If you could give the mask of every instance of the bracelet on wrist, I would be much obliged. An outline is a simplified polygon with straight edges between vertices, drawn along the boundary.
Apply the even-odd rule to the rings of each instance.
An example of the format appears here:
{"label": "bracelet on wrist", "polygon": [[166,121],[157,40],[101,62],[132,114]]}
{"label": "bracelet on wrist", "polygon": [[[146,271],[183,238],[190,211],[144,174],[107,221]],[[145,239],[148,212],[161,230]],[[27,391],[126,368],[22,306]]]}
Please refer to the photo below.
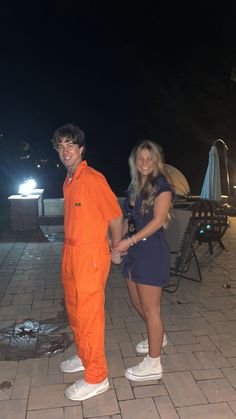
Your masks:
{"label": "bracelet on wrist", "polygon": [[131,247],[133,247],[136,243],[137,245],[137,242],[135,238],[135,235],[130,236],[132,237],[128,237],[128,240]]}
{"label": "bracelet on wrist", "polygon": [[127,239],[129,243],[129,244],[131,247],[135,244],[133,244],[130,237],[127,238],[129,239]]}

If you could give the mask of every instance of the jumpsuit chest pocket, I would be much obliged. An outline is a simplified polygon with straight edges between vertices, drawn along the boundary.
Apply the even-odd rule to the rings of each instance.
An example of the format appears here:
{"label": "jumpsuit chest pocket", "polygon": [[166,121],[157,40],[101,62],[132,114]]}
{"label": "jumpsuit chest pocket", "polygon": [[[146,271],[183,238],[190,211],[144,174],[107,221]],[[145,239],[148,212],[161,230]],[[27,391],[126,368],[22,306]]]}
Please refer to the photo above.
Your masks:
{"label": "jumpsuit chest pocket", "polygon": [[87,212],[86,207],[86,201],[79,198],[76,198],[75,200],[74,198],[70,205],[70,216],[73,218],[78,219],[82,217],[85,217]]}

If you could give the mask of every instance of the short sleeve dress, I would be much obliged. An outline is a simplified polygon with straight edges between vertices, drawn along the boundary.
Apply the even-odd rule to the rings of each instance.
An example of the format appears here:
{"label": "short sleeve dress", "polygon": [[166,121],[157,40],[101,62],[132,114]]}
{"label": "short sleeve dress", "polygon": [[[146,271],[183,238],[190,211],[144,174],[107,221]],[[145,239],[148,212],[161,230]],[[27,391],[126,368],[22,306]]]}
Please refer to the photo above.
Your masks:
{"label": "short sleeve dress", "polygon": [[[129,248],[127,255],[123,259],[123,273],[124,277],[137,283],[162,287],[168,286],[169,282],[170,260],[170,251],[165,236],[164,228],[162,226],[159,230],[147,238],[140,241],[135,245]],[[146,214],[142,215],[140,212],[142,201],[142,194],[137,197],[134,208],[129,208],[129,212],[132,215],[135,222],[136,232],[137,232],[144,228],[153,218],[153,208],[150,208]],[[158,175],[155,180],[156,184],[156,196],[160,195],[163,192],[169,191],[172,192],[172,200],[174,197],[174,192],[164,175]],[[129,204],[129,196],[128,196],[124,205],[124,208],[127,212]]]}

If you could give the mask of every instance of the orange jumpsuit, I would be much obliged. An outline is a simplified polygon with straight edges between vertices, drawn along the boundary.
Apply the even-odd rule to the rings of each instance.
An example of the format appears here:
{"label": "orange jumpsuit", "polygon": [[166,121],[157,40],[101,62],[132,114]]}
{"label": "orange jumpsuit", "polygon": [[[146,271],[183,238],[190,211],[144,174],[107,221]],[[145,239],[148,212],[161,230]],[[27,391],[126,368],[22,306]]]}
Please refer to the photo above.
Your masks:
{"label": "orange jumpsuit", "polygon": [[82,361],[85,368],[85,380],[89,383],[97,383],[102,381],[107,377],[108,373],[105,356],[104,342],[105,322],[104,304],[105,300],[104,291],[110,267],[110,255],[107,237],[108,224],[110,220],[121,217],[122,213],[116,197],[111,190],[103,175],[88,166],[86,161],[82,161],[78,166],[71,181],[66,177],[63,188],[65,202],[64,229],[65,235],[62,265],[62,281],[64,289],[65,301],[70,324],[73,332],[78,354]]}

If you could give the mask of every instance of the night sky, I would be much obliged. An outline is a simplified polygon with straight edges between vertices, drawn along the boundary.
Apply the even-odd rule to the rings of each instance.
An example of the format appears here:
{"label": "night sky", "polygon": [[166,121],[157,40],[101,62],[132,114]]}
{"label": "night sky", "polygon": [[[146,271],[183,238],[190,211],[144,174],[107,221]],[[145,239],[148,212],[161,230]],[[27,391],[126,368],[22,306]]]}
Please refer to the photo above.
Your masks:
{"label": "night sky", "polygon": [[[129,181],[128,156],[134,144],[141,139],[148,138],[159,142],[164,149],[167,162],[175,166],[184,173],[188,180],[193,194],[199,194],[205,173],[211,143],[217,138],[224,138],[230,149],[232,183],[236,181],[235,154],[235,128],[236,84],[232,76],[232,69],[236,68],[235,10],[229,1],[223,7],[207,1],[189,2],[137,2],[75,2],[65,1],[63,5],[53,1],[25,2],[2,4],[0,16],[1,44],[0,93],[1,188],[8,184],[7,194],[15,181],[26,172],[35,172],[48,197],[61,196],[61,184],[65,173],[63,169],[54,169],[58,158],[50,142],[55,128],[70,122],[78,124],[86,132],[87,144],[86,158],[89,164],[104,173],[115,192],[120,195],[125,193]],[[19,165],[20,145],[24,141],[29,142],[31,158],[27,168],[23,163]],[[39,172],[30,166],[36,159],[48,159],[48,166]]]}

